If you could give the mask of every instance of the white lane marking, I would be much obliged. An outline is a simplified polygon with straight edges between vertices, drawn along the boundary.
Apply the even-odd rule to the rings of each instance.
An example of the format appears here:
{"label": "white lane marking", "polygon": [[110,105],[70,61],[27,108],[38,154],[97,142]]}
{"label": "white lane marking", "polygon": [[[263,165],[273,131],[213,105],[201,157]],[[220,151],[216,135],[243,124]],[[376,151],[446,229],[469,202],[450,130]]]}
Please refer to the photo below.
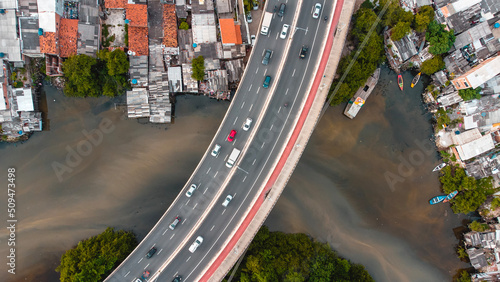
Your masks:
{"label": "white lane marking", "polygon": [[272,123],[271,126],[269,130],[272,131],[273,125]]}
{"label": "white lane marking", "polygon": [[286,96],[289,90],[288,87],[285,93]]}
{"label": "white lane marking", "polygon": [[164,229],[166,230],[162,233],[162,237],[168,230],[169,229]]}
{"label": "white lane marking", "polygon": [[217,176],[218,172],[219,171],[217,171],[214,176],[214,177]]}
{"label": "white lane marking", "polygon": [[296,70],[295,68],[292,74],[292,77],[294,77]]}
{"label": "white lane marking", "polygon": [[277,39],[279,35],[279,31],[276,36],[276,40]]}
{"label": "white lane marking", "polygon": [[186,261],[187,262],[190,260],[191,256],[189,257],[188,258]]}
{"label": "white lane marking", "polygon": [[194,209],[195,209],[198,203],[196,203],[193,208]]}
{"label": "white lane marking", "polygon": [[206,173],[207,174],[210,172],[211,168],[210,166]]}
{"label": "white lane marking", "polygon": [[237,193],[234,193],[233,195],[233,199],[235,197]]}
{"label": "white lane marking", "polygon": [[261,147],[262,149],[265,144],[265,142],[263,142],[263,145],[262,143]]}
{"label": "white lane marking", "polygon": [[242,181],[242,182],[246,182],[245,181],[247,177],[246,175]]}
{"label": "white lane marking", "polygon": [[252,164],[253,166],[255,164],[256,160],[255,158]]}
{"label": "white lane marking", "polygon": [[207,192],[208,188],[208,186],[203,193],[204,194]]}
{"label": "white lane marking", "polygon": [[225,208],[222,213],[222,216],[226,210]]}
{"label": "white lane marking", "polygon": [[257,67],[256,69],[256,73],[257,73],[260,67]]}
{"label": "white lane marking", "polygon": [[163,249],[160,249],[158,253],[158,256],[162,251]]}
{"label": "white lane marking", "polygon": [[241,108],[243,108],[245,104],[245,102],[243,102]]}
{"label": "white lane marking", "polygon": [[268,71],[267,67],[266,70],[264,72],[264,77],[267,73],[267,69]]}
{"label": "white lane marking", "polygon": [[233,123],[233,126],[235,124],[238,118],[239,117],[236,117]]}
{"label": "white lane marking", "polygon": [[170,238],[169,240],[170,240],[175,236],[175,232]]}
{"label": "white lane marking", "polygon": [[147,264],[144,268],[145,269],[151,264]]}
{"label": "white lane marking", "polygon": [[124,277],[127,277],[129,275],[130,271],[129,272],[128,271]]}
{"label": "white lane marking", "polygon": [[214,224],[210,230],[211,231],[214,229],[215,225]]}
{"label": "white lane marking", "polygon": [[254,84],[251,84],[248,90],[249,91],[250,91],[253,85]]}
{"label": "white lane marking", "polygon": [[261,88],[260,87],[258,88],[256,93],[260,93],[259,92]]}
{"label": "white lane marking", "polygon": [[250,107],[249,112],[252,110],[253,106],[253,103]]}
{"label": "white lane marking", "polygon": [[137,262],[139,263],[144,259],[142,258]]}
{"label": "white lane marking", "polygon": [[263,56],[266,50],[264,49],[262,53],[262,57]]}
{"label": "white lane marking", "polygon": [[190,199],[189,198],[185,205],[187,205],[189,203]]}
{"label": "white lane marking", "polygon": [[180,222],[181,225],[185,223],[187,220],[185,219]]}
{"label": "white lane marking", "polygon": [[152,247],[155,247],[156,243],[154,244],[153,245]]}

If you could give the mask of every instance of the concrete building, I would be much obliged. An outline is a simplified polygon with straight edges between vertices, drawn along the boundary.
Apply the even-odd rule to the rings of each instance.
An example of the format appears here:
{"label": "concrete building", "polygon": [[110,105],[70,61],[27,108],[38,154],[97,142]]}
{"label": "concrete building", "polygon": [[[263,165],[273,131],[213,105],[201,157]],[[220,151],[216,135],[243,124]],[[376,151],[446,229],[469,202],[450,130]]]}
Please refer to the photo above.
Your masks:
{"label": "concrete building", "polygon": [[469,88],[476,88],[500,73],[500,56],[496,56],[486,60],[482,62],[474,68],[456,78],[452,80],[453,85],[457,90]]}

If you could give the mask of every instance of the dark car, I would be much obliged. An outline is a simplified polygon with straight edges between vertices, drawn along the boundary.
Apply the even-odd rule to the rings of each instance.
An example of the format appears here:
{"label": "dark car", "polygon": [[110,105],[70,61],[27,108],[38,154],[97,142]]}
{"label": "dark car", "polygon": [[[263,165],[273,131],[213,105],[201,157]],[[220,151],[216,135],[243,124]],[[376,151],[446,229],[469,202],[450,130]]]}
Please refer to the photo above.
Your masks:
{"label": "dark car", "polygon": [[154,247],[152,247],[149,251],[146,256],[148,259],[150,258],[156,253],[157,249]]}
{"label": "dark car", "polygon": [[283,17],[285,12],[286,6],[286,4],[285,3],[281,3],[280,7],[279,8],[278,15],[279,17]]}
{"label": "dark car", "polygon": [[182,280],[182,276],[178,275],[171,281],[174,282],[181,282]]}
{"label": "dark car", "polygon": [[234,139],[236,135],[237,131],[235,130],[231,130],[231,131],[227,138],[227,141],[232,142]]}
{"label": "dark car", "polygon": [[268,65],[270,59],[272,54],[272,51],[268,49],[267,49],[264,55],[262,62],[263,65]]}
{"label": "dark car", "polygon": [[304,45],[303,45],[300,51],[299,56],[302,59],[306,58],[308,50],[308,46]]}

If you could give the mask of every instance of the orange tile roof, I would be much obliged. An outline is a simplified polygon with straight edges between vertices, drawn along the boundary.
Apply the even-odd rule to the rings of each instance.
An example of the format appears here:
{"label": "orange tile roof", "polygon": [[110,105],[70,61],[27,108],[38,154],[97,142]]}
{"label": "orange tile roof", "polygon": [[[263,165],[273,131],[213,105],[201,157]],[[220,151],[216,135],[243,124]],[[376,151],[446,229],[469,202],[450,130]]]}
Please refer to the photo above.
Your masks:
{"label": "orange tile roof", "polygon": [[65,58],[77,54],[77,46],[78,24],[79,19],[70,19],[62,18],[60,23],[59,34],[59,55]]}
{"label": "orange tile roof", "polygon": [[56,43],[56,33],[54,32],[44,32],[43,36],[39,36],[40,42],[40,52],[46,54],[59,54],[58,49]]}
{"label": "orange tile roof", "polygon": [[147,5],[141,4],[127,4],[126,7],[126,18],[130,21],[129,26],[143,27],[147,27],[147,19],[148,21],[147,12]]}
{"label": "orange tile roof", "polygon": [[127,2],[127,0],[105,0],[105,8],[115,9],[120,8],[124,9]]}
{"label": "orange tile roof", "polygon": [[231,18],[227,18],[229,19],[219,19],[221,34],[222,43],[225,44],[242,44],[241,32],[240,25],[235,24],[234,20]]}
{"label": "orange tile roof", "polygon": [[175,13],[175,5],[171,4],[165,4],[163,8],[163,28],[164,32],[163,37],[163,44],[167,47],[178,47],[177,34],[177,21]]}
{"label": "orange tile roof", "polygon": [[129,47],[129,51],[130,50],[136,53],[135,55],[138,56],[147,55],[149,54],[148,37],[148,28],[146,27],[136,27],[132,26],[128,28]]}

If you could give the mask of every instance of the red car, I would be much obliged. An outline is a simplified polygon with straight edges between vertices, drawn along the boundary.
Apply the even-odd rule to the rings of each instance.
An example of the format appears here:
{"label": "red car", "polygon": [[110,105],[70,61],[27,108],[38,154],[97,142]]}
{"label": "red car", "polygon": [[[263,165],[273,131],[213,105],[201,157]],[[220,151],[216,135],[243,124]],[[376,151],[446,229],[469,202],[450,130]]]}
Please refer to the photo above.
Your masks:
{"label": "red car", "polygon": [[237,131],[235,130],[231,130],[231,131],[227,138],[227,141],[232,142],[234,139],[236,135]]}

